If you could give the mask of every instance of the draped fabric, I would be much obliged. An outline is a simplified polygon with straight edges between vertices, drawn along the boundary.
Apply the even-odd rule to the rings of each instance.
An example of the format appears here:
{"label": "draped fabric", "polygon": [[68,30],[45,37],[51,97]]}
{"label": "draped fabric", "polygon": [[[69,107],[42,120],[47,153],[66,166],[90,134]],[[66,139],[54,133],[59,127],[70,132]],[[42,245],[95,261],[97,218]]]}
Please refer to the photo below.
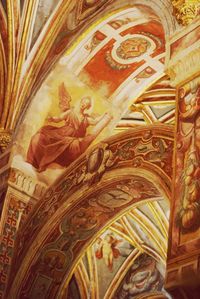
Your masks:
{"label": "draped fabric", "polygon": [[81,155],[86,149],[93,140],[95,138],[91,135],[86,135],[86,131],[89,124],[88,120],[88,116],[86,113],[80,122],[73,110],[70,110],[65,119],[65,124],[60,127],[50,125],[44,126],[32,137],[27,154],[27,162],[31,164],[40,172],[46,170],[51,163],[56,163],[64,167],[66,167]]}

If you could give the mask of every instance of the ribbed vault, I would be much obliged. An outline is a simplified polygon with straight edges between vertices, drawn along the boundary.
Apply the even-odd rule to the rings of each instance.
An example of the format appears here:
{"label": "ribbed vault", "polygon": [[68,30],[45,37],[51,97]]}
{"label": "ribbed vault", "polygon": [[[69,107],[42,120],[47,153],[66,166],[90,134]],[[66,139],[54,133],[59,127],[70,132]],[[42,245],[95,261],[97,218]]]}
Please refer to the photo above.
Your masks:
{"label": "ribbed vault", "polygon": [[[172,12],[171,1],[87,0],[74,1],[66,0],[34,0],[14,1],[0,1],[0,22],[1,26],[0,45],[0,126],[13,141],[11,153],[9,178],[8,203],[5,208],[3,221],[5,242],[7,233],[12,232],[14,240],[8,263],[2,266],[4,275],[3,292],[8,298],[33,299],[54,298],[93,299],[126,298],[134,291],[135,296],[144,296],[149,291],[160,294],[163,290],[167,249],[168,227],[172,177],[172,158],[174,138],[175,110],[175,89],[170,86],[170,78],[165,74],[166,52],[166,40],[178,27]],[[90,105],[80,114],[83,97],[91,100]],[[87,125],[84,132],[78,127],[84,119]],[[8,243],[3,247],[2,256],[10,248]],[[138,280],[138,284],[130,286],[132,277]],[[71,117],[63,117],[67,109]],[[69,108],[62,107],[67,101]],[[69,134],[69,127],[75,130]]]}

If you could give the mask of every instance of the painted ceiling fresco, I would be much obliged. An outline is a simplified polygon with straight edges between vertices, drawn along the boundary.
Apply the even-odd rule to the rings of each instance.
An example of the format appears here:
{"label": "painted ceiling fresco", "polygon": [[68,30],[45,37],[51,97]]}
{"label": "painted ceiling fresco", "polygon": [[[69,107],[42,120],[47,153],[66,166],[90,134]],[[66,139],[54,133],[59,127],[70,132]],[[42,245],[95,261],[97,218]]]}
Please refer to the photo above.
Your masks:
{"label": "painted ceiling fresco", "polygon": [[[84,152],[91,145],[122,130],[141,124],[147,125],[159,122],[173,125],[174,119],[174,89],[169,86],[168,78],[164,74],[165,50],[165,35],[159,19],[150,9],[131,7],[110,15],[99,22],[80,37],[73,47],[68,50],[50,74],[36,95],[29,109],[18,134],[14,154],[13,167],[21,169],[34,178],[38,179],[48,185]],[[40,1],[38,8],[41,12],[50,13],[53,3],[49,2],[49,9]]]}
{"label": "painted ceiling fresco", "polygon": [[95,298],[104,298],[127,299],[136,298],[137,296],[146,292],[160,291],[163,287],[165,272],[165,261],[167,249],[168,222],[169,210],[168,203],[162,199],[158,201],[155,200],[131,209],[123,216],[109,226],[86,251],[78,263],[75,269],[72,281],[76,282],[76,295],[69,287],[68,294],[69,298],[87,298],[91,292]]}
{"label": "painted ceiling fresco", "polygon": [[[12,266],[12,292],[22,298],[27,297],[34,298],[43,285],[43,296],[47,298],[50,293],[62,292],[61,296],[65,298],[67,287],[78,261],[96,239],[101,248],[103,245],[101,235],[105,229],[110,229],[110,225],[123,216],[128,229],[123,228],[121,232],[129,237],[125,238],[131,245],[129,231],[130,226],[134,226],[134,238],[137,242],[133,246],[148,254],[165,265],[167,244],[168,210],[169,199],[171,194],[170,185],[172,173],[172,166],[173,132],[170,126],[163,125],[158,128],[153,126],[139,127],[114,136],[103,143],[96,145],[91,151],[89,155],[87,153],[77,160],[75,164],[70,166],[63,176],[55,182],[38,203],[26,223],[21,229],[17,238],[17,250],[15,254],[15,261]],[[19,286],[18,274],[23,278],[23,283]],[[109,265],[110,270],[114,269],[114,262]],[[104,261],[100,254],[101,250],[99,247],[99,260]],[[139,208],[146,203],[148,207]],[[117,224],[118,232],[121,225]],[[120,240],[121,235],[115,237]],[[56,289],[53,290],[56,282]]]}
{"label": "painted ceiling fresco", "polygon": [[[0,299],[43,299],[128,299],[171,298],[164,289],[187,281],[188,273],[196,274],[199,281],[200,186],[199,143],[200,80],[199,67],[200,7],[199,1],[140,0],[0,0],[0,208],[2,231],[0,250]],[[183,292],[184,298],[190,298]]]}
{"label": "painted ceiling fresco", "polygon": [[[128,6],[115,11],[100,19],[78,37],[74,44],[67,50],[49,74],[34,97],[18,132],[13,152],[12,167],[48,187],[76,163],[90,147],[111,136],[142,124],[146,126],[157,123],[174,124],[175,92],[169,83],[169,79],[164,73],[165,55],[165,33],[159,17],[151,9],[144,6]],[[94,243],[85,249],[72,274],[73,278],[69,284],[69,295],[73,298],[88,298],[91,293],[93,298],[124,298],[123,292],[128,299],[132,292],[136,294],[151,290],[162,290],[167,247],[168,213],[168,204],[161,200],[155,187],[152,192],[151,185],[145,190],[135,185],[142,183],[127,180],[126,184],[116,186],[90,200],[91,208],[86,221],[79,214],[85,215],[85,206],[81,207],[72,217],[61,224],[60,229],[65,231],[69,225],[69,236],[77,225],[77,231],[66,244],[63,250],[70,254],[70,241],[73,246],[77,237],[84,240],[96,223],[93,218],[97,214],[101,229],[107,218],[106,213],[113,215],[126,204],[149,198],[149,203],[129,211],[100,234]],[[59,245],[55,255],[53,248],[47,250],[42,260],[46,267],[37,277],[29,292],[31,298],[42,298],[48,294],[51,283],[46,272],[53,273],[66,266],[63,254]],[[27,62],[31,60],[31,55],[34,51],[43,33],[59,7],[59,1],[41,1],[35,9],[35,22],[31,29],[31,37],[27,46]],[[19,267],[29,242],[22,243],[27,236],[27,231],[20,240],[14,271]],[[147,147],[148,140],[152,136],[147,133],[142,146],[138,145],[138,153],[151,155],[155,148],[163,145],[152,142],[152,149]],[[97,157],[100,162],[102,153],[100,149],[90,159],[91,165],[81,169],[83,175],[78,179],[79,172],[77,172],[78,185]],[[44,210],[40,205],[40,210],[30,221],[30,233],[39,218]],[[127,288],[131,283],[131,276],[136,277],[140,286],[136,285]],[[100,205],[105,214],[95,210],[96,205]],[[96,177],[92,174],[90,179],[91,183],[95,183]],[[45,223],[50,212],[40,219]],[[20,296],[26,296],[26,284]],[[24,65],[22,74],[26,72],[27,65]],[[149,158],[156,163],[156,157]],[[152,215],[157,216],[151,221]],[[80,236],[79,228],[83,230]],[[150,275],[154,281],[149,281]],[[52,206],[52,213],[56,212]],[[115,164],[114,159],[110,165]]]}
{"label": "painted ceiling fresco", "polygon": [[[9,1],[0,1],[0,21],[3,26],[1,43],[4,54],[1,58],[6,76],[1,76],[1,83],[9,83],[4,92],[5,98],[0,94],[1,125],[15,132],[11,156],[11,171],[9,175],[9,188],[18,190],[11,195],[10,203],[13,209],[9,210],[8,220],[12,217],[16,233],[13,237],[16,247],[10,251],[13,258],[8,267],[1,267],[5,273],[6,294],[22,299],[64,298],[73,299],[130,299],[157,292],[165,293],[164,286],[168,245],[169,211],[172,188],[174,129],[176,124],[175,109],[177,93],[166,70],[166,62],[169,58],[166,46],[169,36],[178,27],[171,13],[171,1],[82,0],[78,1],[48,0],[19,1],[15,6],[9,5]],[[197,204],[198,182],[191,182],[191,175],[186,170],[184,177],[187,181],[183,188],[186,194],[193,192],[194,200],[182,199],[183,207],[178,213],[180,226],[183,232],[181,239],[184,243],[184,231],[193,226],[199,214],[188,220],[188,216]],[[6,13],[13,18],[8,30],[14,29],[13,39],[8,42],[10,58],[7,58],[7,42]],[[193,95],[188,91],[184,96],[183,114],[188,103],[192,105]],[[19,201],[15,202],[14,196],[19,190],[26,195],[23,204]],[[179,155],[177,161],[183,169],[188,163]],[[196,162],[193,152],[187,156],[189,161]],[[174,45],[174,53],[179,50],[181,42]],[[196,41],[199,37],[194,33],[191,37]]]}

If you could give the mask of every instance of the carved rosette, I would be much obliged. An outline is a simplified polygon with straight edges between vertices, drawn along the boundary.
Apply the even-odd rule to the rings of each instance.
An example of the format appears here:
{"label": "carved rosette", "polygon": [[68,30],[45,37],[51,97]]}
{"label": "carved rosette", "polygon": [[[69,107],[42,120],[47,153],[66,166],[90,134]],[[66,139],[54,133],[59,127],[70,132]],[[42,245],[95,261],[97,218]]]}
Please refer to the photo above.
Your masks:
{"label": "carved rosette", "polygon": [[172,0],[172,3],[174,11],[174,15],[175,15],[178,22],[180,24],[184,26],[186,26],[189,24],[199,15],[200,11],[200,1],[198,0]]}
{"label": "carved rosette", "polygon": [[12,137],[11,132],[4,130],[0,129],[0,153],[3,153],[6,149],[10,143],[12,139]]}

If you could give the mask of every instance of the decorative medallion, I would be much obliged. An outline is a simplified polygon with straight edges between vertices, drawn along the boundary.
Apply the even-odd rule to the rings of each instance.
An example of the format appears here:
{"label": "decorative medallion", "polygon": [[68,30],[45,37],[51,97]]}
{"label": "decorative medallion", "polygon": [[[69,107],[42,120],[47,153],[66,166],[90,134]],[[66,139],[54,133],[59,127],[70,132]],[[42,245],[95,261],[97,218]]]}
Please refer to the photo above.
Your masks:
{"label": "decorative medallion", "polygon": [[130,64],[139,62],[140,61],[148,57],[152,54],[156,47],[156,44],[153,39],[145,35],[139,34],[129,34],[125,36],[116,41],[111,51],[106,52],[106,60],[107,62],[112,68],[117,69],[124,69],[130,67]]}
{"label": "decorative medallion", "polygon": [[144,38],[140,38],[137,37],[133,38],[129,38],[123,41],[117,49],[116,54],[117,52],[118,57],[122,59],[132,59],[132,58],[140,56],[146,52],[150,46],[150,43]]}

